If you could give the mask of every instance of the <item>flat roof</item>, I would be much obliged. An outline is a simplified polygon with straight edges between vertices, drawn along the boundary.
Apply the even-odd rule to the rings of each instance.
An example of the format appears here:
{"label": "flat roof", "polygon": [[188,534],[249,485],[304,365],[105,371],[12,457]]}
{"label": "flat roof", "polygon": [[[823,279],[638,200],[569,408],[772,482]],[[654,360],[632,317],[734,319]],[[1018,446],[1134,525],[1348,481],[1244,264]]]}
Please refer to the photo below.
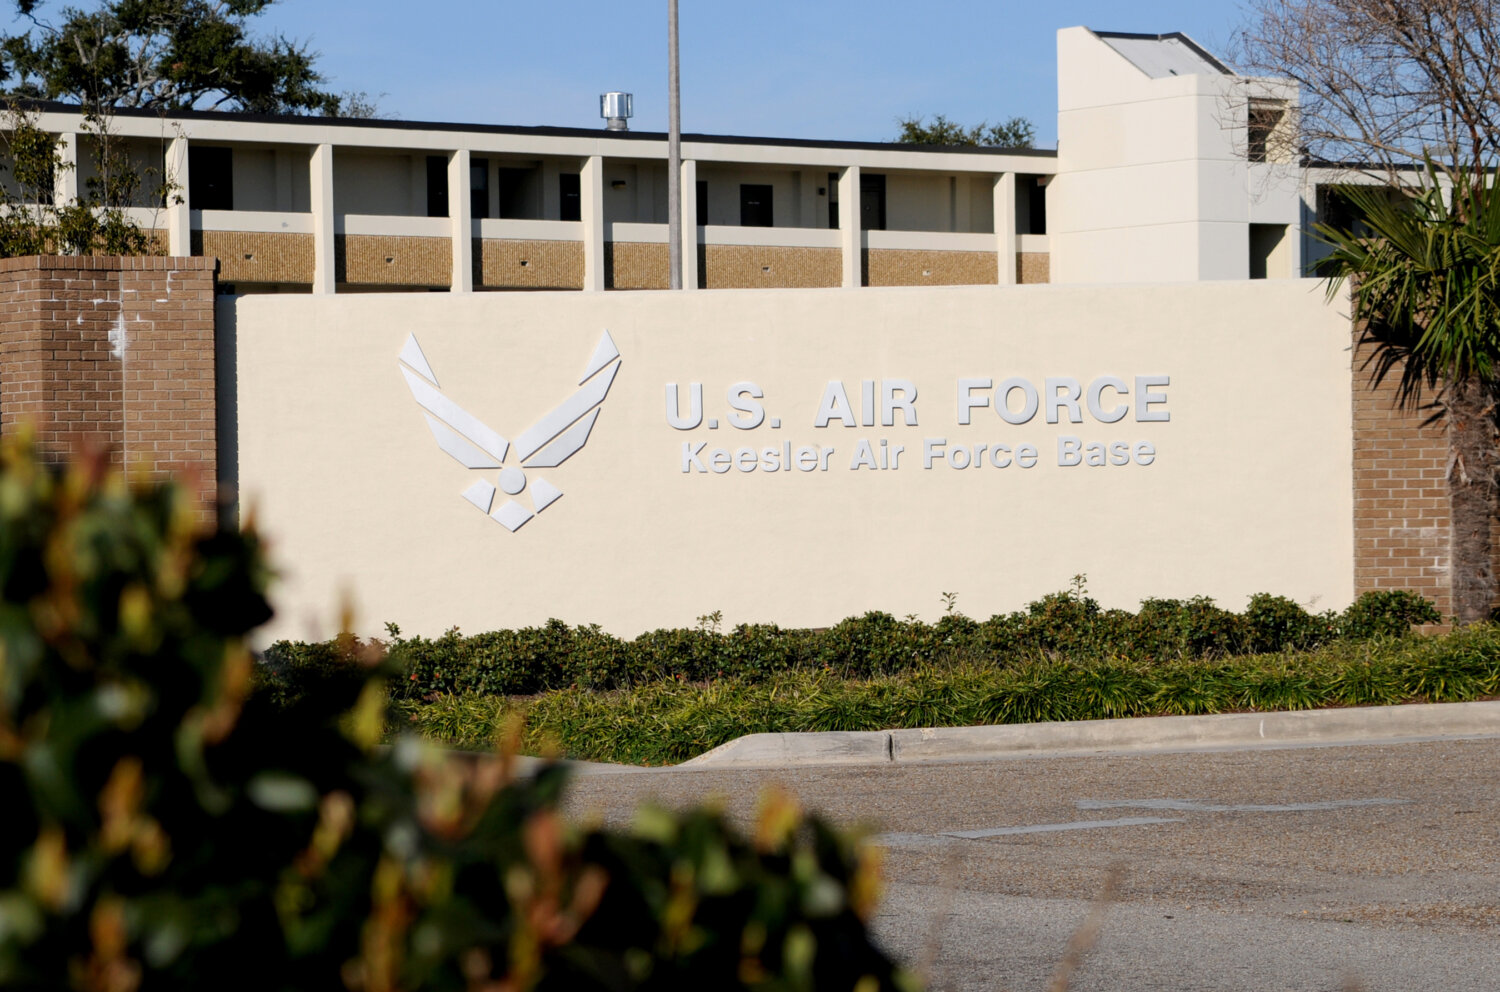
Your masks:
{"label": "flat roof", "polygon": [[[472,124],[376,118],[350,118],[287,114],[258,114],[197,110],[162,111],[138,108],[114,108],[110,114],[122,118],[173,119],[291,125],[458,132],[545,137],[577,137],[635,142],[667,142],[667,132],[635,131],[611,131],[603,127],[593,128]],[[1056,149],[1021,148],[806,139],[693,133],[684,132],[681,140],[693,142],[803,148],[838,148],[926,153],[937,152],[1015,156],[1056,157]],[[53,101],[17,101],[24,108],[49,113],[84,113],[82,106]]]}

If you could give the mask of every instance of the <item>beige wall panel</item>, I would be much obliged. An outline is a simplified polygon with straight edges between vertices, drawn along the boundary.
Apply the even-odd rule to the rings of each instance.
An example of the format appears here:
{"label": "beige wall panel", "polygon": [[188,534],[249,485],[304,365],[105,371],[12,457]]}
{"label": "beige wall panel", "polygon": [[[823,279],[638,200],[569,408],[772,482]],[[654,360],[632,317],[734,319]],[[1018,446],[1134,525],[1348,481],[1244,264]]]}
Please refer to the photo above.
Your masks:
{"label": "beige wall panel", "polygon": [[1050,253],[1040,252],[1022,252],[1017,254],[1017,281],[1021,284],[1044,284],[1050,282]]}
{"label": "beige wall panel", "polygon": [[272,148],[252,148],[235,148],[232,153],[232,184],[234,209],[249,211],[275,211],[280,209],[277,196],[277,151]]}
{"label": "beige wall panel", "polygon": [[993,193],[994,179],[989,176],[969,177],[970,190],[969,197],[969,230],[976,233],[994,233],[994,210]]}
{"label": "beige wall panel", "polygon": [[965,215],[955,227],[952,184],[956,181],[951,177],[943,174],[892,173],[886,175],[886,230],[967,231],[969,218]]}
{"label": "beige wall panel", "polygon": [[706,288],[803,288],[836,287],[841,284],[841,252],[836,249],[766,246],[706,245],[703,249],[701,270]]}
{"label": "beige wall panel", "polygon": [[[699,224],[733,226],[740,224],[740,188],[742,184],[770,185],[772,189],[772,210],[774,227],[816,227],[826,223],[826,196],[821,198],[824,205],[817,216],[805,216],[802,207],[802,170],[798,169],[700,162],[697,179],[707,183],[708,212],[706,218],[700,217]],[[812,170],[809,174],[815,186],[826,186],[827,169]],[[695,191],[683,190],[683,196],[696,195]]]}
{"label": "beige wall panel", "polygon": [[[278,615],[267,636],[327,635],[348,596],[361,633],[378,633],[384,620],[429,636],[455,625],[468,632],[562,619],[630,635],[722,610],[726,624],[755,621],[818,627],[873,609],[936,619],[947,591],[971,617],[1012,610],[1082,574],[1104,606],[1134,608],[1143,597],[1208,595],[1236,610],[1260,590],[1288,596],[1317,610],[1342,607],[1353,598],[1352,407],[1348,323],[1316,287],[1288,280],[1167,286],[910,288],[722,293],[581,293],[259,296],[236,301],[240,490],[275,552]],[[524,469],[528,484],[514,499],[528,509],[543,479],[565,494],[512,533],[460,495],[502,481],[496,469],[471,470],[440,450],[396,360],[410,334],[418,339],[443,397],[512,442],[503,464],[517,468],[520,438],[574,394],[606,327],[623,358],[585,446],[556,467]],[[1014,426],[983,406],[961,424],[959,379],[1075,377],[1085,385],[1106,375],[1126,381],[1130,408],[1121,420],[1048,423],[1044,414]],[[830,381],[843,382],[856,418],[863,418],[862,379],[909,381],[918,425],[894,411],[891,426],[814,426]],[[1063,466],[1057,451],[1066,438],[1153,446],[1151,464]],[[959,456],[923,465],[923,449],[939,438],[945,451],[1036,445],[1034,467],[959,467]],[[1138,421],[1135,376],[1169,375],[1162,405],[1171,421]],[[828,468],[765,472],[767,449],[780,458],[787,444]],[[751,382],[760,393],[764,419],[734,413],[728,393]],[[857,467],[861,441],[875,453],[904,448],[895,468]],[[684,470],[684,445],[710,467],[719,448],[728,472]],[[680,384],[679,429],[667,421],[666,384]],[[702,420],[690,417],[692,382],[701,383]],[[1107,392],[1099,411],[1110,417],[1119,398]]]}
{"label": "beige wall panel", "polygon": [[998,282],[996,255],[990,252],[940,251],[883,249],[872,249],[867,252],[867,286],[992,285]]}
{"label": "beige wall panel", "polygon": [[408,285],[442,287],[450,286],[452,267],[452,241],[444,238],[356,235],[335,235],[335,262],[336,280],[341,283],[377,285]]}
{"label": "beige wall panel", "polygon": [[[604,169],[604,213],[606,225],[617,222],[652,223],[666,223],[667,213],[666,168],[663,162],[655,162],[606,159]],[[684,191],[684,195],[691,195],[693,191]]]}
{"label": "beige wall panel", "polygon": [[219,279],[224,282],[285,283],[312,283],[314,258],[313,236],[309,234],[202,231],[193,233],[193,249],[195,254],[217,257],[220,263]]}
{"label": "beige wall panel", "polygon": [[476,288],[573,289],[581,289],[583,285],[584,246],[579,242],[486,239],[476,248],[475,255],[480,270],[476,278]]}
{"label": "beige wall panel", "polygon": [[606,246],[607,284],[610,289],[666,289],[669,285],[669,250],[667,244],[657,244],[622,242],[607,242]]}
{"label": "beige wall panel", "polygon": [[426,203],[417,203],[413,194],[414,176],[423,176],[425,190],[426,155],[368,153],[339,147],[335,152],[333,166],[338,212],[351,214],[426,216]]}

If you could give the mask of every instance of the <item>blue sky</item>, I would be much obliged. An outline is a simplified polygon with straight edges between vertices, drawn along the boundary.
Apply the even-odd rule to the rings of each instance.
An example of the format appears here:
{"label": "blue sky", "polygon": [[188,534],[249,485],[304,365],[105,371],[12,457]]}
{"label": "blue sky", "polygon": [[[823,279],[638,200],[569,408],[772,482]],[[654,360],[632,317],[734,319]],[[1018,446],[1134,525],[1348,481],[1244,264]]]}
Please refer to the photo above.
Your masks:
{"label": "blue sky", "polygon": [[[1214,51],[1223,52],[1242,16],[1235,0],[1041,0],[951,0],[832,2],[817,0],[758,0],[753,5],[707,0],[680,0],[683,130],[710,133],[880,141],[894,137],[896,116],[940,112],[966,123],[1024,115],[1036,123],[1039,146],[1055,144],[1055,30],[1066,25],[1141,32],[1185,31]],[[519,3],[508,0],[362,0],[357,4],[310,0],[283,0],[253,22],[261,32],[278,32],[310,44],[336,90],[368,90],[388,114],[406,119],[530,125],[598,126],[598,93],[617,88],[635,93],[636,129],[666,128],[666,0],[547,0]]]}

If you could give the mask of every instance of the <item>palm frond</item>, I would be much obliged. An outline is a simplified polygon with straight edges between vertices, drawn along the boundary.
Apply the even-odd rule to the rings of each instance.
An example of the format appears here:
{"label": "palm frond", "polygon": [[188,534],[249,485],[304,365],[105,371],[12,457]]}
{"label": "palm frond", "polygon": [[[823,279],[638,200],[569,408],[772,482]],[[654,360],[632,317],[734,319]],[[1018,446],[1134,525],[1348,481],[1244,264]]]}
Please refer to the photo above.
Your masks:
{"label": "palm frond", "polygon": [[1494,381],[1500,356],[1500,196],[1484,180],[1490,170],[1441,172],[1429,161],[1425,184],[1394,199],[1385,187],[1352,187],[1342,191],[1359,221],[1344,228],[1318,225],[1315,233],[1333,249],[1313,270],[1327,279],[1330,298],[1350,282],[1355,318],[1362,322],[1363,341],[1374,345],[1373,376],[1378,382],[1400,367],[1399,396],[1404,405],[1413,406],[1441,381]]}

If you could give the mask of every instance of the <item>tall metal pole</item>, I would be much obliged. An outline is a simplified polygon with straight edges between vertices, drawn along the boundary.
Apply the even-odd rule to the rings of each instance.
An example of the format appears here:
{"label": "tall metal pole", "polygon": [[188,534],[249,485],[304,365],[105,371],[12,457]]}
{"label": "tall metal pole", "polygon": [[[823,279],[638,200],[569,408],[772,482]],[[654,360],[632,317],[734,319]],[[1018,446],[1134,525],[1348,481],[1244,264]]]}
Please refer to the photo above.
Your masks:
{"label": "tall metal pole", "polygon": [[681,149],[678,35],[678,0],[669,0],[669,23],[668,34],[669,56],[669,124],[668,167],[669,287],[675,291],[683,288],[683,269],[681,163]]}

